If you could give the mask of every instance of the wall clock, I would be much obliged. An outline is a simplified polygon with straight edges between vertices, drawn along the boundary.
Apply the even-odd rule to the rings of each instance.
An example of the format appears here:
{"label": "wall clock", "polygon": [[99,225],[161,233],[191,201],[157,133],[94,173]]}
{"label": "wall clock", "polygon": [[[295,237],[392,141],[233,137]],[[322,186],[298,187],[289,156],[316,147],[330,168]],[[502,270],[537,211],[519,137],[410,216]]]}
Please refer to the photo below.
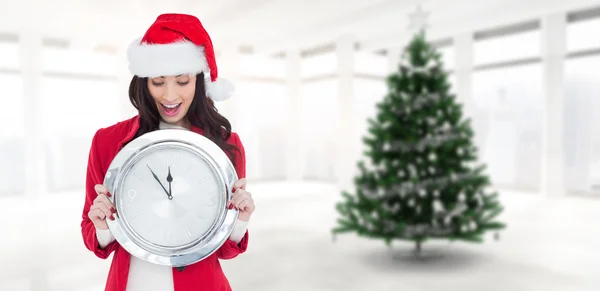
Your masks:
{"label": "wall clock", "polygon": [[116,240],[132,255],[143,260],[156,264],[177,267],[183,267],[197,262],[209,256],[225,243],[233,229],[238,213],[237,209],[227,209],[227,205],[233,196],[232,187],[238,178],[234,167],[226,154],[214,143],[206,137],[190,131],[178,129],[164,129],[147,133],[133,140],[121,149],[111,163],[105,177],[104,184],[112,194],[111,199],[118,214],[114,220],[106,220],[109,228]]}

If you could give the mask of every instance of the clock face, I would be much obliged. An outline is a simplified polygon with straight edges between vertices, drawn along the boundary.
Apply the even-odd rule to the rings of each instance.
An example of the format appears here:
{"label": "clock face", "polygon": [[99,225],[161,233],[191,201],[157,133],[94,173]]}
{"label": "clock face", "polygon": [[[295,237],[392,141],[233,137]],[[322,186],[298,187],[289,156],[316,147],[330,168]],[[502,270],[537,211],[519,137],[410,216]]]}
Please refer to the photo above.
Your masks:
{"label": "clock face", "polygon": [[210,229],[220,214],[219,195],[221,188],[218,177],[214,173],[210,165],[199,155],[191,150],[181,147],[168,147],[164,146],[142,154],[124,176],[120,189],[120,197],[119,216],[138,237],[152,244],[167,247],[180,247],[194,242],[203,237]]}

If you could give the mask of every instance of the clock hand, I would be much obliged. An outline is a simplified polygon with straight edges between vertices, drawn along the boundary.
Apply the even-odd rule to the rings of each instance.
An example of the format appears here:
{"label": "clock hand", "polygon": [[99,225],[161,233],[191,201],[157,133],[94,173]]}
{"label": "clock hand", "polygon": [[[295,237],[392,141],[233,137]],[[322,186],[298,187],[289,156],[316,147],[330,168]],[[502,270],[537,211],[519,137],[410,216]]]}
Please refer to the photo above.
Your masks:
{"label": "clock hand", "polygon": [[170,165],[168,168],[168,173],[167,180],[169,184],[169,196],[173,197],[172,196],[171,185],[171,183],[173,180],[173,179],[170,172]]}
{"label": "clock hand", "polygon": [[172,197],[169,192],[168,192],[160,181],[156,174],[155,174],[149,166],[148,164],[147,166],[151,172],[156,181],[159,183],[167,195],[170,200],[172,199]]}

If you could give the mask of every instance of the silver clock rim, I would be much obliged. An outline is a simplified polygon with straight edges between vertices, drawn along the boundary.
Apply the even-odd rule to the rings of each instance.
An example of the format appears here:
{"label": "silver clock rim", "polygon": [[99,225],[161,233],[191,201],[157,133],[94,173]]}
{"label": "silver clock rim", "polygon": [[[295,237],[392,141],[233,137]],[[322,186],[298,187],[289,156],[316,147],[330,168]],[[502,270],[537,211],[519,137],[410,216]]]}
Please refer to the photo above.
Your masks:
{"label": "silver clock rim", "polygon": [[105,177],[104,184],[112,194],[109,199],[114,203],[118,215],[121,205],[121,199],[127,196],[120,193],[120,184],[130,165],[142,154],[146,151],[151,151],[156,147],[160,147],[166,144],[173,146],[184,147],[197,153],[210,164],[223,187],[218,200],[219,213],[206,235],[192,243],[178,248],[160,246],[143,240],[130,230],[126,221],[117,215],[114,220],[106,220],[111,232],[119,244],[132,255],[138,258],[154,264],[176,267],[181,267],[193,264],[206,258],[214,253],[226,242],[232,231],[239,213],[236,209],[227,209],[226,205],[233,198],[232,188],[238,177],[235,169],[228,157],[214,142],[199,134],[189,131],[177,129],[164,129],[147,133],[131,141],[119,151],[111,163]]}

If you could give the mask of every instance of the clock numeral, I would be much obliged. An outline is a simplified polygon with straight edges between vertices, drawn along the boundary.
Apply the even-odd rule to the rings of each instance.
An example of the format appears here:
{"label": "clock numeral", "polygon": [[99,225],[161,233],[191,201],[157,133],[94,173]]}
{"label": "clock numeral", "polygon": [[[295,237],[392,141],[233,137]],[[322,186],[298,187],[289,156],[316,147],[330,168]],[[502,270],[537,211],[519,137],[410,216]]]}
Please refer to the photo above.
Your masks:
{"label": "clock numeral", "polygon": [[165,231],[164,235],[164,239],[168,241],[170,241],[172,237],[171,233],[168,229],[167,231]]}
{"label": "clock numeral", "polygon": [[148,232],[151,232],[153,229],[155,225],[156,224],[151,224],[149,228],[148,227]]}
{"label": "clock numeral", "polygon": [[184,226],[186,231],[189,237],[190,236],[191,238],[192,235],[190,231],[187,226],[186,224],[185,226]]}
{"label": "clock numeral", "polygon": [[134,176],[140,180],[142,181],[146,181],[145,180],[136,174],[134,172],[133,176]]}
{"label": "clock numeral", "polygon": [[177,167],[180,161],[180,157],[179,156],[174,154],[170,154],[165,157],[165,166]]}
{"label": "clock numeral", "polygon": [[142,212],[135,214],[131,217],[134,218],[135,218],[143,214],[142,213]]}
{"label": "clock numeral", "polygon": [[133,202],[133,201],[136,197],[137,194],[135,190],[134,189],[130,189],[128,192],[129,202]]}
{"label": "clock numeral", "polygon": [[188,172],[192,170],[192,166],[194,165],[194,161],[190,162],[190,165],[189,165],[187,170]]}

